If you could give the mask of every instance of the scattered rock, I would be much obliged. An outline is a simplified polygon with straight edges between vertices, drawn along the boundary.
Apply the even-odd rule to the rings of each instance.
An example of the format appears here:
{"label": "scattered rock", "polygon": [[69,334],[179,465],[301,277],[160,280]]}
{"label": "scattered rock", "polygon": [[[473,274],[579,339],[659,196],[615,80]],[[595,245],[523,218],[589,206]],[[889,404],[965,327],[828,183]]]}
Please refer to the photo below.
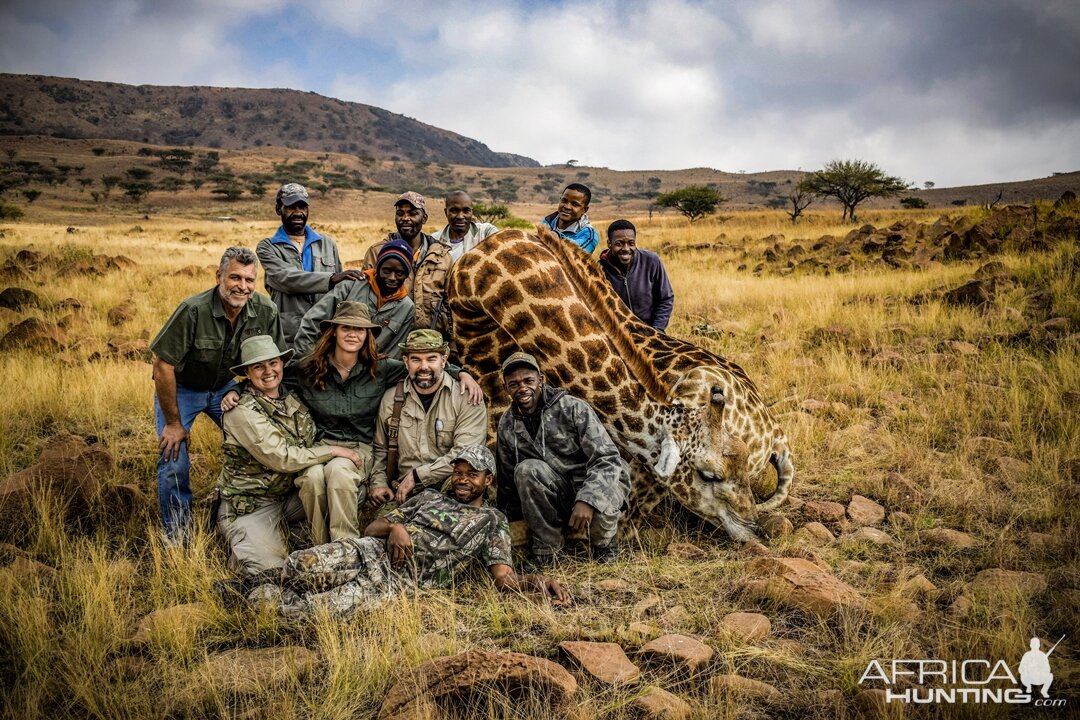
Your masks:
{"label": "scattered rock", "polygon": [[283,647],[251,649],[247,648],[234,649],[209,657],[205,664],[203,675],[209,681],[202,685],[205,691],[223,692],[228,695],[253,695],[288,686],[298,679],[303,681],[319,663],[318,655],[303,647],[289,646]]}
{"label": "scattered rock", "polygon": [[202,602],[194,602],[160,609],[150,613],[140,620],[135,631],[128,640],[135,645],[145,645],[161,634],[185,633],[193,634],[210,625],[212,615],[210,606]]}
{"label": "scattered rock", "polygon": [[696,545],[689,543],[670,543],[666,550],[666,555],[672,557],[694,560],[701,560],[707,557],[706,551]]}
{"label": "scattered rock", "polygon": [[30,308],[39,308],[44,306],[43,302],[37,294],[30,290],[18,287],[8,287],[0,292],[0,308],[6,308],[17,311],[21,311]]}
{"label": "scattered rock", "polygon": [[627,630],[631,633],[636,635],[644,639],[653,639],[660,635],[660,630],[654,625],[642,622],[632,622],[627,626]]}
{"label": "scattered rock", "polygon": [[948,610],[950,616],[956,619],[962,619],[968,617],[974,606],[971,600],[963,595],[959,595],[951,604]]}
{"label": "scattered rock", "polygon": [[938,528],[921,531],[918,535],[923,542],[945,548],[960,549],[975,547],[979,542],[976,538],[968,534],[953,529],[945,528]]}
{"label": "scattered rock", "polygon": [[885,510],[881,505],[874,501],[861,495],[853,495],[846,511],[848,516],[852,521],[861,526],[875,526],[881,524],[885,517]]}
{"label": "scattered rock", "polygon": [[791,534],[793,530],[793,525],[789,519],[779,514],[770,514],[759,520],[759,524],[765,536],[771,539],[786,536]]}
{"label": "scattered rock", "polygon": [[884,491],[887,502],[893,505],[900,505],[906,507],[921,503],[923,496],[922,490],[898,472],[890,472],[886,477],[884,485]]}
{"label": "scattered rock", "polygon": [[632,700],[630,704],[640,715],[643,720],[683,720],[691,716],[691,707],[686,701],[667,691],[656,687],[649,687],[644,693]]}
{"label": "scattered rock", "polygon": [[0,340],[0,351],[8,352],[18,349],[25,349],[42,350],[48,352],[59,352],[67,342],[66,332],[56,324],[34,317],[26,319],[12,327]]}
{"label": "scattered rock", "polygon": [[828,501],[806,501],[802,508],[803,513],[808,519],[824,522],[838,522],[844,519],[846,512],[845,507],[840,503]]}
{"label": "scattered rock", "polygon": [[970,594],[996,598],[1019,595],[1028,596],[1043,592],[1047,586],[1046,576],[1038,573],[1019,571],[1012,571],[999,568],[993,568],[980,571],[967,587]]}
{"label": "scattered rock", "polygon": [[5,566],[3,570],[20,584],[28,582],[35,583],[50,584],[55,580],[57,573],[56,569],[22,554],[15,556],[11,563]]}
{"label": "scattered rock", "polygon": [[826,544],[835,540],[835,535],[819,522],[809,522],[798,529],[794,536],[807,544],[815,545]]}
{"label": "scattered rock", "polygon": [[970,280],[965,284],[945,292],[942,299],[945,303],[956,306],[985,307],[993,302],[995,295],[992,282],[988,280]]}
{"label": "scattered rock", "polygon": [[635,683],[640,678],[640,670],[627,657],[622,647],[614,643],[607,643],[576,641],[567,641],[559,644],[559,648],[569,657],[580,666],[583,671],[596,680],[602,683],[615,686]]}
{"label": "scattered rock", "polygon": [[430,660],[403,674],[384,699],[379,715],[379,720],[412,720],[435,717],[439,699],[447,697],[457,698],[477,694],[487,695],[493,687],[505,688],[515,696],[523,690],[530,690],[538,703],[542,697],[553,718],[565,713],[569,708],[570,700],[577,692],[577,682],[565,668],[547,659],[516,653],[473,650],[461,654]]}
{"label": "scattered rock", "polygon": [[101,482],[113,469],[113,457],[99,442],[88,446],[83,439],[76,436],[59,436],[46,445],[35,464],[0,480],[0,536],[8,536],[12,539],[21,538],[27,522],[32,522],[37,516],[34,506],[33,494],[38,486],[45,486],[56,497],[67,501],[68,513],[78,512],[97,500],[101,489]]}
{"label": "scattered rock", "polygon": [[1009,456],[1001,456],[994,459],[1002,478],[1008,482],[1012,483],[1017,482],[1026,477],[1030,469],[1029,463]]}
{"label": "scattered rock", "polygon": [[710,691],[715,696],[723,697],[730,695],[736,697],[770,704],[779,703],[782,698],[781,693],[770,684],[733,674],[725,674],[712,677],[709,683]]}
{"label": "scattered rock", "polygon": [[901,595],[905,597],[914,597],[922,595],[929,596],[935,596],[938,592],[938,588],[922,574],[920,573],[899,584],[899,590]]}
{"label": "scattered rock", "polygon": [[771,631],[771,622],[764,614],[744,612],[734,612],[724,616],[719,625],[720,630],[727,633],[744,642],[753,642],[767,636]]}
{"label": "scattered rock", "polygon": [[623,592],[628,590],[630,586],[626,581],[618,578],[612,578],[603,580],[596,583],[596,588],[601,591],[606,592]]}
{"label": "scattered rock", "polygon": [[869,610],[869,603],[853,588],[810,561],[800,558],[782,558],[764,557],[753,560],[747,569],[760,579],[748,582],[744,588],[751,598],[767,599],[785,606],[797,608],[819,617],[827,617],[842,609]]}
{"label": "scattered rock", "polygon": [[636,615],[643,615],[661,606],[663,600],[657,595],[650,595],[643,598],[636,603],[632,609],[632,612]]}
{"label": "scattered rock", "polygon": [[748,540],[743,543],[739,551],[744,555],[751,556],[768,556],[770,552],[767,547],[757,540]]}
{"label": "scattered rock", "polygon": [[131,300],[128,300],[108,310],[107,315],[108,323],[112,326],[120,326],[134,319],[136,310],[135,305]]}
{"label": "scattered rock", "polygon": [[948,345],[953,351],[960,355],[971,356],[978,355],[979,351],[978,347],[969,342],[954,340],[948,342]]}
{"label": "scattered rock", "polygon": [[882,546],[893,544],[893,538],[887,533],[879,529],[870,527],[861,527],[846,537],[857,542],[867,542],[875,545]]}
{"label": "scattered rock", "polygon": [[713,656],[714,652],[712,648],[696,639],[684,635],[672,634],[663,636],[651,641],[641,648],[640,653],[647,661],[658,664],[672,665],[680,669],[692,673],[710,660]]}
{"label": "scattered rock", "polygon": [[896,529],[910,529],[913,525],[913,517],[907,513],[898,511],[890,513],[889,518],[890,525],[891,525]]}
{"label": "scattered rock", "polygon": [[659,624],[666,629],[675,629],[684,624],[689,620],[690,615],[684,605],[679,604],[670,608],[661,615],[658,619]]}

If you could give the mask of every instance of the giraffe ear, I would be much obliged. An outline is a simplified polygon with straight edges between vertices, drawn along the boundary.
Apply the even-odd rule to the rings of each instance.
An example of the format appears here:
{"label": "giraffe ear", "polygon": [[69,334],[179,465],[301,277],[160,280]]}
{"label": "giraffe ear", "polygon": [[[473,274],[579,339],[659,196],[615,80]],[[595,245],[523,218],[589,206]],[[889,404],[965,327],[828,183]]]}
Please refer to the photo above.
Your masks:
{"label": "giraffe ear", "polygon": [[670,477],[674,472],[681,459],[681,452],[678,446],[672,438],[670,434],[665,434],[661,443],[659,458],[652,468],[658,477],[665,478]]}

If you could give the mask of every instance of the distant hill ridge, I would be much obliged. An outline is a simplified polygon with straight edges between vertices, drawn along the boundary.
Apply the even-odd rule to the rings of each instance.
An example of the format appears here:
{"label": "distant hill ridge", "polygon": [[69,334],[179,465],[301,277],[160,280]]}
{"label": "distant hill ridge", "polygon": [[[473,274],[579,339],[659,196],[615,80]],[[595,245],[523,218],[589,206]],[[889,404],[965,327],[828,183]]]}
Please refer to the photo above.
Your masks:
{"label": "distant hill ridge", "polygon": [[314,151],[343,153],[385,160],[446,163],[484,167],[539,167],[535,160],[520,155],[492,151],[484,143],[374,106],[344,101],[298,90],[132,85],[47,76],[0,73],[0,135],[41,135],[70,139],[113,139],[164,145],[240,149],[269,145]]}

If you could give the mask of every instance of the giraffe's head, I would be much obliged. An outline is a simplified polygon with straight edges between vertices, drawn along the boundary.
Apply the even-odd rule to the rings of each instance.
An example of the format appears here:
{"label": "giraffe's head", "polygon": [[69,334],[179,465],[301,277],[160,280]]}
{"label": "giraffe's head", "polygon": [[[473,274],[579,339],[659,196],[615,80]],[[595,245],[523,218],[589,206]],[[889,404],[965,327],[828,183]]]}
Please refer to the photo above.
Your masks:
{"label": "giraffe's head", "polygon": [[766,502],[756,503],[749,481],[747,444],[725,429],[726,395],[725,387],[727,375],[712,366],[700,366],[686,373],[672,386],[667,406],[661,414],[661,445],[659,457],[653,468],[657,476],[664,479],[671,493],[688,509],[709,522],[723,526],[733,539],[743,541],[755,537],[757,512],[780,504],[788,492],[786,487],[778,488],[776,494]]}

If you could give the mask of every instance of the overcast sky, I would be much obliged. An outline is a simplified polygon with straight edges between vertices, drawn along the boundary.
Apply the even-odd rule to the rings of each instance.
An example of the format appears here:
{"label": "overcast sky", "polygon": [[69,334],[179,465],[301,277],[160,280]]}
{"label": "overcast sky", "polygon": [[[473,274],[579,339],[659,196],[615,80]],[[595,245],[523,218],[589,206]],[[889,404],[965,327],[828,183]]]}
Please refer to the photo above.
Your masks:
{"label": "overcast sky", "polygon": [[546,164],[568,161],[620,169],[671,169],[706,166],[728,171],[812,170],[837,157],[866,159],[911,182],[934,181],[940,186],[1027,179],[1080,168],[1080,3],[1075,0],[1002,0],[877,2],[850,0],[711,2],[707,0],[406,2],[387,0],[101,0],[5,0],[0,5],[0,71],[56,75],[130,83],[292,88],[372,104],[481,140],[495,150],[524,154]]}

